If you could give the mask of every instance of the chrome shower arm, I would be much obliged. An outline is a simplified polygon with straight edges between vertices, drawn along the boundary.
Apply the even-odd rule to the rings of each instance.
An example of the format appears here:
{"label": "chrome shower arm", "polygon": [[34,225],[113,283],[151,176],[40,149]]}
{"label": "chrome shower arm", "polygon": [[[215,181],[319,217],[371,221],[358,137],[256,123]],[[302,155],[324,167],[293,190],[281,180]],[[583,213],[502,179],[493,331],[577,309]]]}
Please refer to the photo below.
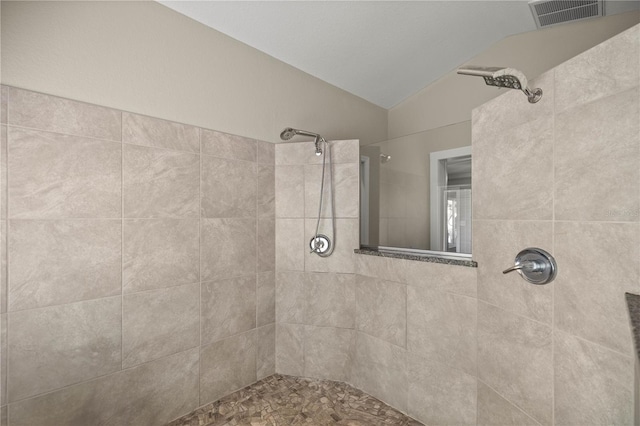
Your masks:
{"label": "chrome shower arm", "polygon": [[531,90],[528,86],[528,82],[526,76],[518,70],[512,68],[467,66],[457,70],[458,74],[464,75],[479,76],[484,78],[486,84],[491,86],[502,87],[521,90],[527,96],[530,103],[535,103],[539,101],[542,96],[542,90],[538,88]]}

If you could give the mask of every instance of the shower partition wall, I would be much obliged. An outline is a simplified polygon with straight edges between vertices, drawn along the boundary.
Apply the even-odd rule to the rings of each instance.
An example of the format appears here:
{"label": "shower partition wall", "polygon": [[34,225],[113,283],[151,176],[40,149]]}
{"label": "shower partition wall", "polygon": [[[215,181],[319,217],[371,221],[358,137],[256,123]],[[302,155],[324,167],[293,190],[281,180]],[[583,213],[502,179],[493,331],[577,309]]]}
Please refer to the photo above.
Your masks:
{"label": "shower partition wall", "polygon": [[3,112],[0,176],[2,183],[2,313],[0,317],[2,328],[2,413],[12,426],[19,425],[162,424],[275,372],[275,244],[274,144],[9,87],[2,86]]}

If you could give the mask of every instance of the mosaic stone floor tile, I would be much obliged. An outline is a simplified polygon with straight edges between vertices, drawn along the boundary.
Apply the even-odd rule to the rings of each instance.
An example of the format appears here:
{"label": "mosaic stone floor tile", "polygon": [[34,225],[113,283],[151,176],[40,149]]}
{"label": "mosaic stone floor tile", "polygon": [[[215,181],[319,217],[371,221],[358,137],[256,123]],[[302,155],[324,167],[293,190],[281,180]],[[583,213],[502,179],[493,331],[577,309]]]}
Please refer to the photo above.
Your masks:
{"label": "mosaic stone floor tile", "polygon": [[275,374],[240,390],[168,424],[167,426],[272,426],[305,425],[382,426],[394,425],[401,426],[425,426],[375,398],[349,385],[339,382],[301,378]]}

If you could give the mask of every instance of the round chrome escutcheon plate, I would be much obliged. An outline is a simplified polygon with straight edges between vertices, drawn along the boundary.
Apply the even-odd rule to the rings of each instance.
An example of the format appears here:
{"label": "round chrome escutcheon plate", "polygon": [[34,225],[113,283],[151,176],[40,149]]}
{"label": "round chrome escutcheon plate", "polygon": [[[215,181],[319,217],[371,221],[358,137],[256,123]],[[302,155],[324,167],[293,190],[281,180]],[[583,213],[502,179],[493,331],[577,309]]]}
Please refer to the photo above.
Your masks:
{"label": "round chrome escutcheon plate", "polygon": [[309,245],[312,251],[318,254],[323,254],[329,251],[331,244],[330,240],[327,236],[322,234],[319,234],[311,238]]}

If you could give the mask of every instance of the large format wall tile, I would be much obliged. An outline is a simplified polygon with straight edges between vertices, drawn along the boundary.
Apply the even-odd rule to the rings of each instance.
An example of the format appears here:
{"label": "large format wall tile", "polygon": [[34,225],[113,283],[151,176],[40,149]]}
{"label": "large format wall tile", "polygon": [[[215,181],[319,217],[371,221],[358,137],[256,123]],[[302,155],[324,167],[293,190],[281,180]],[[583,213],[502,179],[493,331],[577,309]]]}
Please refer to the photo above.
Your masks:
{"label": "large format wall tile", "polygon": [[[390,281],[406,283],[408,281],[406,272],[407,272],[410,261],[379,256],[361,255],[356,255],[356,274],[371,277],[378,278],[386,281]],[[412,283],[421,279],[416,278]]]}
{"label": "large format wall tile", "polygon": [[256,381],[256,341],[255,330],[232,337],[202,347],[200,355],[200,405],[215,401],[230,393]]}
{"label": "large format wall tile", "polygon": [[524,101],[522,92],[510,90],[474,109],[472,115],[473,146],[478,138],[489,141],[495,135],[503,133],[506,129],[511,129],[536,120],[542,117],[548,117],[555,112],[555,85],[554,80],[555,70],[551,70],[528,82],[530,87],[543,89],[543,97],[535,104]]}
{"label": "large format wall tile", "polygon": [[307,164],[308,159],[315,154],[315,150],[313,142],[288,142],[284,143],[278,143],[275,147],[275,166],[286,165],[302,165]]}
{"label": "large format wall tile", "polygon": [[406,347],[407,285],[356,275],[356,326],[358,330],[404,348]]}
{"label": "large format wall tile", "polygon": [[124,112],[122,117],[123,122],[122,139],[124,143],[176,150],[187,151],[196,153],[200,151],[200,139],[199,129],[196,127],[141,115]]}
{"label": "large format wall tile", "polygon": [[276,370],[275,348],[276,342],[276,324],[273,323],[256,329],[256,368],[257,380],[260,380],[273,374],[275,374]]}
{"label": "large format wall tile", "polygon": [[276,373],[297,376],[304,376],[304,342],[305,326],[300,324],[284,324],[278,323],[276,326]]}
{"label": "large format wall tile", "polygon": [[475,299],[422,288],[416,288],[409,286],[407,297],[407,349],[428,359],[462,371],[470,375],[476,376],[476,357],[477,303]]}
{"label": "large format wall tile", "polygon": [[355,357],[355,366],[353,372],[353,382],[357,387],[402,411],[407,411],[408,386],[407,367],[407,351],[397,346],[357,331]]}
{"label": "large format wall tile", "polygon": [[[395,259],[389,259],[396,266],[396,270],[402,269],[402,275],[401,280],[410,285],[419,288],[426,288],[475,298],[477,295],[477,284],[478,268],[472,267],[461,267],[428,262],[420,262]],[[361,257],[373,257],[371,256],[358,256]]]}
{"label": "large format wall tile", "polygon": [[457,369],[453,369],[413,353],[408,353],[408,412],[415,418],[429,425],[476,425],[476,378]]}
{"label": "large format wall tile", "polygon": [[478,378],[487,384],[542,424],[551,424],[553,405],[552,397],[553,389],[553,381],[552,332],[550,327],[507,312],[479,301],[478,310]]}
{"label": "large format wall tile", "polygon": [[[357,218],[359,214],[359,172],[358,163],[350,164],[334,164],[332,168],[333,178],[333,186],[330,185],[331,182],[328,164],[325,171],[323,193],[324,195],[321,215],[324,217],[331,217],[332,213],[331,196],[331,188],[333,188],[333,198],[335,202],[334,212],[336,217],[343,218]],[[318,215],[319,201],[322,178],[322,165],[307,165],[304,169],[304,191],[305,197],[304,201],[305,213],[305,217],[310,218],[316,218]]]}
{"label": "large format wall tile", "polygon": [[351,382],[351,374],[354,355],[356,331],[352,330],[340,328],[305,326],[304,357],[304,376],[323,379],[347,382]]}
{"label": "large format wall tile", "polygon": [[117,141],[121,141],[121,112],[108,108],[20,89],[9,87],[10,106],[7,121],[11,125],[88,137],[106,139]]}
{"label": "large format wall tile", "polygon": [[256,221],[252,218],[229,218],[225,219],[201,219],[201,281],[207,281],[246,275],[255,275],[256,269]]}
{"label": "large format wall tile", "polygon": [[272,272],[262,272],[257,274],[256,291],[256,322],[258,327],[276,322],[276,283],[275,272],[271,271]]}
{"label": "large format wall tile", "polygon": [[64,305],[9,313],[8,356],[10,368],[8,379],[9,401],[15,401],[117,371],[121,368],[121,297],[113,297]]}
{"label": "large format wall tile", "polygon": [[257,162],[261,164],[275,165],[275,156],[276,144],[264,141],[257,141]]}
{"label": "large format wall tile", "polygon": [[123,291],[127,293],[199,282],[199,219],[135,219],[133,220],[124,220],[123,239]]}
{"label": "large format wall tile", "polygon": [[7,312],[8,298],[8,282],[7,253],[7,220],[0,220],[0,314]]}
{"label": "large format wall tile", "polygon": [[0,85],[0,123],[5,124],[7,123],[7,107],[8,95],[9,87],[7,86],[2,85],[1,87]]}
{"label": "large format wall tile", "polygon": [[302,272],[285,271],[276,273],[276,318],[278,323],[295,323],[300,324],[304,322],[305,294],[305,285],[306,275]]}
{"label": "large format wall tile", "polygon": [[553,196],[553,116],[543,116],[535,120],[490,136],[478,136],[474,127],[473,134],[473,179],[474,184],[473,201],[473,215],[475,219],[548,220],[552,218]]}
{"label": "large format wall tile", "polygon": [[200,166],[199,155],[152,148],[129,145],[124,144],[123,149],[123,167],[124,217],[131,218],[174,217],[199,217],[199,173]]}
{"label": "large format wall tile", "polygon": [[[359,140],[336,140],[332,141],[329,141],[331,154],[331,161],[333,164],[348,163],[359,163],[360,156],[359,145]],[[307,143],[310,148],[305,150],[306,162],[301,164],[322,164],[324,156],[315,154],[315,148],[313,143]],[[320,148],[325,149],[325,145],[323,143]],[[326,159],[327,163],[330,160]]]}
{"label": "large format wall tile", "polygon": [[478,413],[477,426],[504,426],[508,425],[529,426],[540,426],[540,424],[517,407],[510,403],[485,384],[479,381],[477,391],[477,409]]}
{"label": "large format wall tile", "polygon": [[556,332],[554,361],[555,371],[555,425],[633,425],[633,359],[616,353],[607,349],[561,332]]}
{"label": "large format wall tile", "polygon": [[8,348],[7,341],[7,314],[1,314],[0,317],[0,406],[5,406],[7,403],[7,352]]}
{"label": "large format wall tile", "polygon": [[638,61],[630,60],[640,58],[640,29],[637,25],[620,34],[561,64],[555,69],[556,105],[558,112],[604,97],[626,90],[639,84],[640,77]]}
{"label": "large format wall tile", "polygon": [[74,426],[99,425],[110,426],[133,425],[162,425],[198,407],[198,348],[167,357],[130,369],[56,391],[43,396],[9,405],[12,426],[40,426],[63,425]]}
{"label": "large format wall tile", "polygon": [[553,311],[553,288],[557,285],[557,281],[546,285],[533,285],[525,280],[516,272],[503,275],[502,270],[514,265],[516,255],[523,249],[529,247],[538,247],[553,253],[553,246],[552,223],[539,221],[498,221],[476,220],[474,224],[473,235],[474,257],[478,264],[478,298],[513,313],[525,316],[535,320],[551,324]]}
{"label": "large format wall tile", "polygon": [[275,167],[271,165],[258,164],[257,169],[257,192],[256,196],[257,202],[257,216],[260,218],[271,218],[275,217]]}
{"label": "large format wall tile", "polygon": [[640,225],[630,223],[574,223],[558,222],[555,226],[555,242],[556,260],[559,266],[559,273],[555,283],[555,324],[559,329],[584,338],[625,354],[631,354],[633,348],[628,315],[624,295],[624,291],[640,293]]}
{"label": "large format wall tile", "polygon": [[556,117],[555,170],[555,220],[624,221],[640,221],[640,199],[637,195],[640,191],[640,140],[638,136],[640,132],[640,95],[638,87],[570,109]]}
{"label": "large format wall tile", "polygon": [[316,273],[307,273],[306,277],[304,301],[305,305],[304,314],[304,323],[310,325],[330,327],[355,328],[356,299],[355,294],[355,275],[351,274]]}
{"label": "large format wall tile", "polygon": [[210,130],[202,130],[201,131],[202,153],[222,158],[257,162],[257,144],[255,140],[243,137]]}
{"label": "large format wall tile", "polygon": [[276,217],[281,218],[300,218],[304,217],[305,207],[305,193],[304,170],[304,166],[282,166],[278,165],[275,169],[275,189],[276,193],[275,208]]}
{"label": "large format wall tile", "polygon": [[265,219],[258,219],[257,224],[257,242],[258,246],[256,251],[257,253],[257,263],[256,267],[258,272],[275,271],[275,261],[276,257],[275,246],[275,235],[276,231],[274,218],[267,218]]}
{"label": "large format wall tile", "polygon": [[256,194],[257,186],[256,182],[257,170],[256,164],[251,162],[202,155],[201,211],[202,217],[256,217]]}
{"label": "large format wall tile", "polygon": [[7,219],[8,199],[8,186],[7,149],[7,127],[1,124],[0,129],[0,219]]}
{"label": "large format wall tile", "polygon": [[107,141],[9,127],[8,136],[8,167],[11,173],[8,185],[8,194],[12,218],[102,218],[121,217],[121,144]]}
{"label": "large format wall tile", "polygon": [[276,221],[276,270],[282,270],[303,271],[305,268],[305,251],[307,247],[304,236],[304,219],[286,219],[278,218]]}
{"label": "large format wall tile", "polygon": [[256,327],[256,275],[251,275],[217,281],[202,283],[201,308],[201,332],[203,344],[214,342],[232,335],[247,331]]}
{"label": "large format wall tile", "polygon": [[200,344],[199,316],[199,296],[200,286],[196,284],[187,285],[125,295],[123,299],[122,317],[122,351],[123,355],[122,364],[123,368],[130,367],[195,347]]}
{"label": "large format wall tile", "polygon": [[11,220],[9,224],[8,260],[10,265],[9,310],[19,310],[115,295],[121,292],[121,221],[114,220]]}

